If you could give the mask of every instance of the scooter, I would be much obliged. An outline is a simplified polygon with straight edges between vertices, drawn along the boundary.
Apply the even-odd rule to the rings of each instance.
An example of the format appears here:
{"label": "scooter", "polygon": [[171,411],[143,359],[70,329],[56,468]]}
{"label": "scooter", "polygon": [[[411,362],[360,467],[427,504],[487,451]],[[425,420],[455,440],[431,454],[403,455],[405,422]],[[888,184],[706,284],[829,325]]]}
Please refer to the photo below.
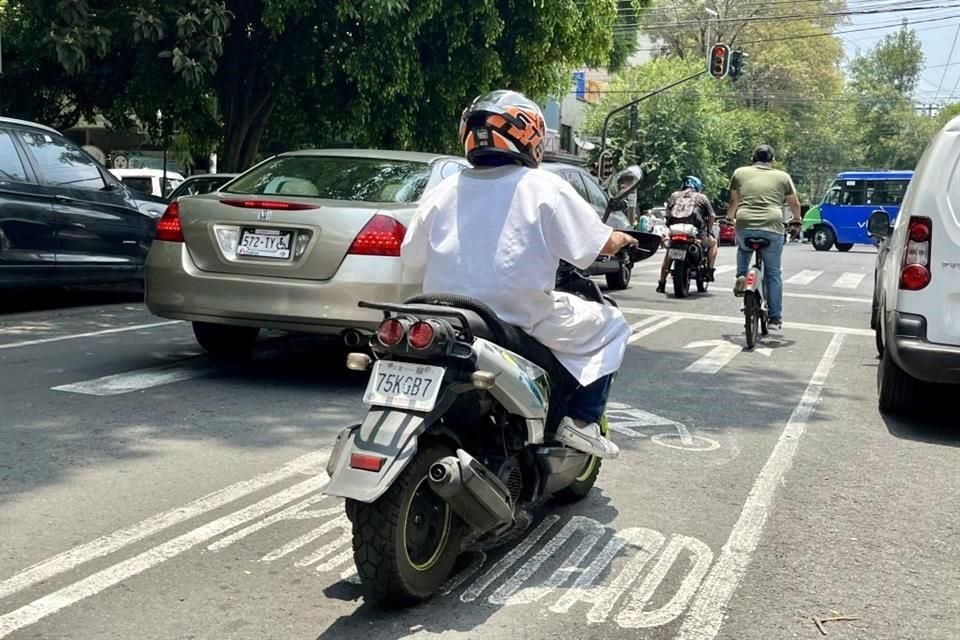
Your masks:
{"label": "scooter", "polygon": [[698,237],[698,230],[695,225],[687,224],[674,224],[669,227],[668,256],[671,261],[671,271],[675,297],[683,298],[689,295],[691,282],[696,282],[697,290],[702,293],[707,291],[709,284],[708,278],[709,264],[707,252]]}
{"label": "scooter", "polygon": [[[336,440],[326,469],[331,478],[325,493],[345,498],[345,511],[352,525],[354,559],[366,599],[387,604],[408,604],[431,596],[449,579],[458,556],[467,549],[496,547],[523,533],[532,522],[531,507],[551,497],[564,503],[583,499],[595,483],[602,466],[601,459],[562,445],[552,438],[575,382],[546,347],[501,320],[482,303],[457,295],[427,293],[400,304],[360,302],[361,307],[382,311],[385,318],[370,341],[371,355],[353,352],[347,356],[348,369],[371,372],[363,400],[371,408],[362,423],[342,430]],[[572,268],[561,268],[556,287],[601,304],[609,304],[596,284]],[[641,245],[632,249],[634,261],[647,259],[659,249],[660,236],[633,232]],[[600,427],[606,435],[608,427],[604,418]]]}

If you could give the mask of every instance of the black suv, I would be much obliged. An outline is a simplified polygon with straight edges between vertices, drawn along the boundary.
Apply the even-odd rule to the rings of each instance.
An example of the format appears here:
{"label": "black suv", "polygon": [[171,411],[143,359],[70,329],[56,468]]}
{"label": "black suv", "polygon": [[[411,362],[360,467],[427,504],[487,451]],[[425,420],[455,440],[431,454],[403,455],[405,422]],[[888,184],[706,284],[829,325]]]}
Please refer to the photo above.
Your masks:
{"label": "black suv", "polygon": [[85,151],[55,130],[39,124],[0,117],[0,288],[95,284],[142,280],[144,260],[153,237],[155,226],[165,207],[163,200],[131,192]]}
{"label": "black suv", "polygon": [[[578,166],[561,162],[543,162],[540,167],[559,176],[572,185],[585,201],[590,204],[601,218],[606,212],[609,202],[608,197],[591,174]],[[633,263],[627,251],[615,256],[600,256],[583,274],[589,276],[604,275],[609,289],[614,290],[622,290],[629,287]],[[612,211],[607,220],[607,225],[619,230],[631,229],[629,222],[625,215],[618,211]]]}

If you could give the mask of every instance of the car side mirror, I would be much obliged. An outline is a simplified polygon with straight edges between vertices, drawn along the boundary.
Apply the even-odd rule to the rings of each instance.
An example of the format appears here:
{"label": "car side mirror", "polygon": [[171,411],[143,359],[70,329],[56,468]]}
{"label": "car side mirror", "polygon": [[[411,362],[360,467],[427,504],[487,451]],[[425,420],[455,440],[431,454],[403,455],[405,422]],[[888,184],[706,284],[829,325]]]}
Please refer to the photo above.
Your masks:
{"label": "car side mirror", "polygon": [[886,238],[891,234],[892,228],[889,215],[886,211],[880,210],[873,211],[868,220],[867,229],[869,235],[879,238]]}

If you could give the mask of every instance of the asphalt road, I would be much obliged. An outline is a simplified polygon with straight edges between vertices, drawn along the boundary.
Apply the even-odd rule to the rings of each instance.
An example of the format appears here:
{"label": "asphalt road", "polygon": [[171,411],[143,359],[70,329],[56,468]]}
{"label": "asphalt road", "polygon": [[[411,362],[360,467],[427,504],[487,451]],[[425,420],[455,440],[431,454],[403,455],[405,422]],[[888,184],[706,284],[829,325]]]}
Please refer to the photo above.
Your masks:
{"label": "asphalt road", "polygon": [[337,346],[316,338],[266,335],[251,362],[222,366],[201,355],[188,325],[149,316],[135,291],[105,290],[6,296],[0,311],[0,638],[265,639],[537,638],[770,639],[823,637],[813,618],[851,618],[820,623],[831,639],[952,640],[960,637],[960,431],[956,418],[934,412],[905,419],[883,418],[876,409],[876,353],[868,326],[874,250],[819,254],[806,245],[790,245],[785,253],[785,328],[753,352],[742,351],[742,317],[731,293],[733,249],[723,248],[719,281],[709,292],[683,300],[654,293],[656,264],[638,264],[632,288],[615,296],[635,327],[636,334],[612,396],[611,417],[623,455],[604,465],[596,490],[580,505],[543,507],[529,535],[515,547],[465,558],[462,571],[443,595],[405,611],[380,611],[359,598],[341,504],[323,496],[325,455],[337,430],[361,419],[364,376],[344,371]]}

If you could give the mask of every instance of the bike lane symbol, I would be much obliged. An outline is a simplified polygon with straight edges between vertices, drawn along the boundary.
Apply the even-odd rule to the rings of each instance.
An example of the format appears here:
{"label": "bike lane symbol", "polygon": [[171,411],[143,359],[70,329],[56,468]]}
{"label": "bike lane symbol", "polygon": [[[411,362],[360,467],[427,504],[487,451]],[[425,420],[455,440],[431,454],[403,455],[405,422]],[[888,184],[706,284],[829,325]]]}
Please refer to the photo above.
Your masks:
{"label": "bike lane symbol", "polygon": [[[611,430],[630,438],[643,438],[648,437],[656,444],[669,448],[687,451],[703,452],[715,450],[720,447],[720,443],[710,438],[691,433],[684,424],[625,404],[610,402],[607,406],[607,418]],[[669,431],[663,431],[664,426],[672,429]]]}

